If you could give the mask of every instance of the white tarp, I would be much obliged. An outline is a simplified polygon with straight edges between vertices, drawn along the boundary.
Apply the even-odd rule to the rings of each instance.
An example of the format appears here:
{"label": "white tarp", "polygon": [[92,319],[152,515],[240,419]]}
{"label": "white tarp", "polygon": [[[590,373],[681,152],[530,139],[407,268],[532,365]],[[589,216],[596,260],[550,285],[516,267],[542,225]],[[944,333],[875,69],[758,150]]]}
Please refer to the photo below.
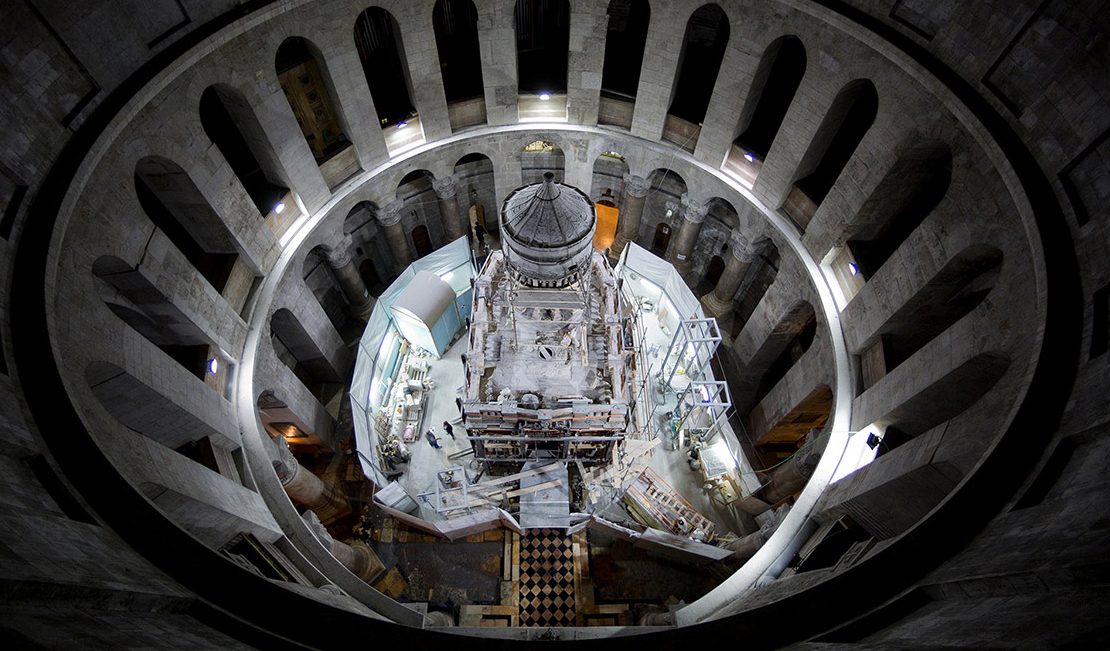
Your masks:
{"label": "white tarp", "polygon": [[412,263],[379,297],[359,342],[350,396],[356,444],[360,462],[367,477],[378,486],[385,486],[387,482],[377,455],[377,433],[374,428],[374,418],[380,408],[388,378],[386,373],[392,373],[397,362],[395,357],[402,343],[389,310],[419,271],[427,271],[440,277],[453,289],[459,306],[468,306],[463,316],[469,314],[471,279],[477,275],[467,241],[464,236]]}
{"label": "white tarp", "polygon": [[639,287],[634,290],[636,294],[648,296],[664,307],[665,303],[655,296],[662,292],[676,311],[676,320],[695,318],[701,318],[705,316],[699,301],[683,280],[672,264],[633,243],[629,243],[623,251],[616,270],[618,277],[624,278],[626,283],[639,283]]}

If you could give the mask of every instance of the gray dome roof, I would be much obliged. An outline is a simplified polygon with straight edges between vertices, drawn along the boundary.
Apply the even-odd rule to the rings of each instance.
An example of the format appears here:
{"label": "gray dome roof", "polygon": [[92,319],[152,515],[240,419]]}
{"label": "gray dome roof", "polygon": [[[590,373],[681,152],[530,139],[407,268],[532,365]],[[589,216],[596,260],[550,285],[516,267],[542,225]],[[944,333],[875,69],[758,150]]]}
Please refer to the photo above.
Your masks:
{"label": "gray dome roof", "polygon": [[585,194],[576,188],[554,181],[554,174],[545,173],[543,182],[522,187],[512,193],[505,202],[502,219],[503,227],[515,241],[526,246],[540,248],[560,248],[579,241],[593,230],[596,218],[593,204]]}

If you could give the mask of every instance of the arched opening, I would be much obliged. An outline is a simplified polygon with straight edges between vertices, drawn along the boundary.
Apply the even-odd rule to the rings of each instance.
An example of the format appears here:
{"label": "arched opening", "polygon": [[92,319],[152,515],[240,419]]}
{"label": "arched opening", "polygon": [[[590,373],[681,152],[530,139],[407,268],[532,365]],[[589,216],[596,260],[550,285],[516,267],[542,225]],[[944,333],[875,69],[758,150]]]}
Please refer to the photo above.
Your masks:
{"label": "arched opening", "polygon": [[[635,240],[638,244],[654,252],[656,251],[656,243],[664,247],[661,255],[665,255],[666,247],[669,247],[671,233],[678,228],[680,217],[681,198],[687,191],[687,184],[680,175],[668,169],[658,168],[649,174],[648,179],[650,187],[645,199],[639,232]],[[662,230],[657,226],[663,222],[669,227]]]}
{"label": "arched opening", "polygon": [[807,62],[805,48],[796,36],[785,36],[776,40],[768,46],[760,61],[743,111],[738,121],[735,138],[726,162],[726,169],[751,186],[754,182],[762,165],[777,135],[806,70]]}
{"label": "arched opening", "polygon": [[650,251],[661,258],[665,258],[669,245],[673,229],[667,222],[662,222],[656,225]]}
{"label": "arched opening", "polygon": [[350,341],[359,335],[359,328],[348,315],[348,305],[328,260],[328,255],[322,246],[316,246],[306,255],[302,267],[302,279],[324,311],[332,325],[345,341]]}
{"label": "arched opening", "polygon": [[282,308],[274,313],[270,321],[272,346],[279,360],[289,368],[305,387],[322,405],[326,405],[343,387],[339,375],[297,318],[288,309]]}
{"label": "arched opening", "polygon": [[742,330],[771,285],[777,276],[780,258],[778,249],[771,240],[764,240],[756,246],[756,252],[739,287],[734,301],[733,320],[731,324],[731,334],[735,336]]}
{"label": "arched opening", "polygon": [[952,169],[952,157],[949,148],[941,143],[934,142],[917,145],[901,157],[872,193],[857,215],[857,225],[847,241],[858,274],[865,280],[871,279],[910,235],[939,204],[946,194],[951,181]]}
{"label": "arched opening", "polygon": [[224,222],[213,210],[187,173],[172,161],[159,157],[150,156],[142,159],[136,165],[134,176],[137,198],[145,213],[218,293],[222,293],[238,261],[237,243]]}
{"label": "arched opening", "polygon": [[[712,290],[724,269],[724,257],[727,253],[732,232],[739,224],[739,216],[732,203],[721,197],[712,197],[705,204],[705,216],[698,233],[697,240],[689,254],[691,261],[691,280],[696,279],[693,289],[697,296]],[[719,263],[719,269],[710,269]]]}
{"label": "arched opening", "polygon": [[373,202],[367,201],[360,201],[350,210],[344,221],[343,231],[345,235],[354,235],[365,230],[373,230],[376,220],[376,216],[378,208]]}
{"label": "arched opening", "polygon": [[516,37],[518,87],[521,93],[565,93],[567,88],[567,68],[569,44],[570,8],[567,0],[516,0],[514,14],[514,25]]}
{"label": "arched opening", "polygon": [[177,404],[173,398],[149,386],[123,369],[111,363],[98,361],[90,363],[86,369],[85,377],[91,391],[108,413],[124,426],[170,449],[178,450],[201,439],[209,438],[226,447],[237,446],[230,438],[205,421],[202,414],[195,414]]}
{"label": "arched opening", "polygon": [[[428,170],[418,169],[410,172],[401,179],[396,190],[396,198],[405,204],[404,210],[408,216],[404,223],[409,226],[412,243],[418,257],[422,257],[436,248],[443,240],[443,218],[433,185],[434,177]],[[428,224],[435,226],[430,230]]]}
{"label": "arched opening", "polygon": [[528,144],[522,150],[520,156],[523,183],[524,185],[542,182],[544,174],[550,172],[554,174],[556,181],[563,182],[565,160],[563,152],[554,142],[539,140]]}
{"label": "arched opening", "polygon": [[774,359],[763,373],[751,404],[757,404],[777,385],[809,349],[816,335],[817,320],[813,307],[806,301],[793,307],[782,319],[770,335],[762,354],[778,351]]}
{"label": "arched opening", "polygon": [[623,156],[617,152],[605,151],[594,160],[590,196],[594,199],[597,221],[593,245],[596,250],[603,251],[609,248],[615,239],[619,218],[618,198],[622,196],[625,175],[629,173],[629,168]]}
{"label": "arched opening", "polygon": [[386,141],[391,155],[424,139],[413,99],[412,84],[410,77],[400,29],[394,17],[387,11],[379,7],[370,7],[359,14],[354,26],[354,37],[365,77],[370,90],[381,128],[386,131]]}
{"label": "arched opening", "polygon": [[494,167],[492,161],[485,155],[478,153],[470,153],[457,160],[452,170],[459,187],[459,192],[466,191],[467,217],[472,238],[474,227],[479,224],[488,232],[496,231],[496,211],[491,212],[494,218],[487,221],[487,212],[497,205],[494,177]]}
{"label": "arched opening", "polygon": [[360,170],[359,163],[346,133],[346,129],[335,100],[336,94],[322,56],[317,48],[307,39],[295,36],[283,40],[275,56],[275,68],[279,82],[304,137],[329,187],[333,188]]}
{"label": "arched opening", "polygon": [[437,0],[433,10],[433,27],[451,127],[455,129],[485,123],[486,119],[479,39],[477,27],[478,14],[472,0]]}
{"label": "arched opening", "polygon": [[869,80],[856,80],[846,85],[837,95],[817,131],[798,168],[792,188],[782,208],[798,227],[804,231],[810,220],[829,192],[873,123],[877,113],[878,97],[874,86]]}
{"label": "arched opening", "polygon": [[364,283],[371,293],[376,296],[380,295],[384,288],[384,284],[379,273],[371,260],[365,259],[359,264],[358,271]]}
{"label": "arched opening", "polygon": [[827,423],[832,408],[833,394],[828,385],[820,384],[781,416],[769,422],[762,405],[755,407],[749,416],[749,430],[754,442],[752,459],[756,460],[762,468],[770,468],[794,455],[806,442],[811,433],[817,434]]}
{"label": "arched opening", "polygon": [[410,236],[413,242],[413,246],[417,253],[417,257],[423,257],[434,250],[427,226],[423,224],[419,224],[412,229]]}
{"label": "arched opening", "polygon": [[105,255],[93,262],[92,273],[104,283],[100,287],[106,306],[122,321],[177,363],[183,369],[207,384],[211,389],[221,392],[227,375],[228,361],[198,326],[138,270],[117,257]]}
{"label": "arched opening", "polygon": [[862,346],[860,356],[862,385],[864,389],[873,385],[977,307],[992,290],[1002,266],[1003,254],[998,248],[985,245],[973,245],[962,250],[948,262],[880,327],[874,336]]}
{"label": "arched opening", "polygon": [[225,86],[215,85],[207,88],[202,94],[199,106],[200,120],[205,133],[220,151],[262,216],[291,215],[297,212],[288,200],[288,183],[277,161],[277,156],[249,104],[241,94]]}
{"label": "arched opening", "polygon": [[713,255],[708,262],[703,279],[703,284],[711,288],[719,281],[726,265],[724,260],[721,255]]}
{"label": "arched opening", "polygon": [[607,27],[601,85],[601,101],[598,120],[600,124],[610,124],[627,128],[631,127],[633,105],[637,92],[650,20],[650,6],[647,0],[610,0],[607,11],[609,18]]}
{"label": "arched opening", "polygon": [[705,4],[694,11],[687,23],[663,135],[664,139],[690,151],[694,150],[700,130],[700,125],[704,120],[728,42],[730,29],[728,19],[721,7],[715,4]]}

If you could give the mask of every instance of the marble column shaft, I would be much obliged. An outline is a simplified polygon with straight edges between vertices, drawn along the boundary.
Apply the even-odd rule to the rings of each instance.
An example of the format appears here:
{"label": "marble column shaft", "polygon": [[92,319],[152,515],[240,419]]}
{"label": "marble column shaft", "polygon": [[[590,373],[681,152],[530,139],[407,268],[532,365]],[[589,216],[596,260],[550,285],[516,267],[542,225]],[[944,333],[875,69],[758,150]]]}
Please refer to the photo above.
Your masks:
{"label": "marble column shaft", "polygon": [[394,259],[394,271],[399,275],[413,260],[413,256],[409,246],[401,223],[403,207],[403,201],[395,200],[383,208],[377,217],[382,227],[389,247]]}
{"label": "marble column shaft", "polygon": [[353,261],[350,251],[352,244],[350,238],[346,237],[338,244],[330,248],[328,252],[328,262],[339,286],[350,306],[351,313],[356,317],[362,320],[368,319],[375,302],[359,273]]}
{"label": "marble column shaft", "polygon": [[684,277],[689,273],[692,265],[691,256],[706,215],[706,206],[684,195],[682,199],[682,205],[683,219],[670,252],[669,257],[678,272]]}
{"label": "marble column shaft", "polygon": [[620,206],[618,230],[610,250],[610,255],[614,257],[619,256],[627,244],[637,239],[646,196],[650,188],[650,182],[645,178],[629,174],[624,176],[624,198]]}
{"label": "marble column shaft", "polygon": [[448,241],[453,241],[467,234],[467,228],[459,212],[457,198],[457,184],[453,175],[433,180],[433,188],[436,194],[443,222],[445,235]]}
{"label": "marble column shaft", "polygon": [[308,508],[319,517],[323,523],[331,522],[349,513],[352,510],[347,498],[334,487],[329,485],[299,464],[284,439],[278,437],[274,443],[279,458],[273,461],[275,472],[290,498]]}
{"label": "marble column shaft", "polygon": [[725,268],[712,291],[705,296],[701,301],[704,307],[715,317],[719,319],[727,315],[732,309],[732,300],[754,257],[755,253],[753,246],[748,240],[734,230],[730,238],[730,254],[727,259]]}

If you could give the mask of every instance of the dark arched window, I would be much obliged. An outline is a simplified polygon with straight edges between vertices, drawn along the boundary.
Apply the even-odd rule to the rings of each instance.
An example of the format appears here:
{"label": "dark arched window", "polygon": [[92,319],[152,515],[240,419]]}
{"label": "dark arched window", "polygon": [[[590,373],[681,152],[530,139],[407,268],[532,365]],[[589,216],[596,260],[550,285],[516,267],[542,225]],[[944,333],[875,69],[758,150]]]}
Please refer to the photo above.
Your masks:
{"label": "dark arched window", "polygon": [[650,7],[647,0],[610,0],[608,11],[609,18],[606,37],[601,89],[602,94],[621,99],[634,99],[636,95],[650,20]]}
{"label": "dark arched window", "polygon": [[472,0],[437,0],[433,12],[433,25],[446,99],[449,103],[483,96],[484,92],[477,26],[477,12]]}
{"label": "dark arched window", "polygon": [[294,36],[286,39],[278,49],[275,59],[275,67],[279,82],[317,163],[322,163],[349,145],[334,99],[331,80],[315,46],[303,38]]}
{"label": "dark arched window", "polygon": [[704,120],[729,38],[730,27],[727,16],[717,4],[706,4],[696,10],[687,23],[675,81],[668,113],[693,124],[699,124]]}
{"label": "dark arched window", "polygon": [[393,16],[387,11],[378,7],[369,7],[357,17],[354,32],[355,43],[382,128],[404,121],[415,112],[406,60],[399,26]]}
{"label": "dark arched window", "polygon": [[168,159],[153,156],[144,158],[137,163],[134,176],[137,197],[144,211],[157,228],[163,232],[217,292],[222,292],[239,254],[235,240],[220,217],[216,214],[185,171]]}
{"label": "dark arched window", "polygon": [[514,13],[514,25],[516,37],[518,76],[518,90],[523,93],[563,93],[567,88],[570,12],[568,0],[517,0]]}
{"label": "dark arched window", "polygon": [[199,107],[201,123],[206,134],[220,151],[261,214],[265,216],[277,210],[288,191],[286,183],[276,164],[277,159],[252,109],[244,98],[237,92],[225,86],[210,86],[202,94]]}
{"label": "dark arched window", "polygon": [[785,36],[773,42],[766,50],[757,69],[750,94],[740,119],[734,144],[758,160],[764,160],[776,137],[806,70],[806,51],[800,40],[792,36]]}
{"label": "dark arched window", "polygon": [[874,85],[869,80],[856,80],[848,84],[839,92],[817,131],[798,169],[795,183],[784,208],[797,225],[804,230],[818,207],[823,201],[873,123],[877,113],[878,99]]}

